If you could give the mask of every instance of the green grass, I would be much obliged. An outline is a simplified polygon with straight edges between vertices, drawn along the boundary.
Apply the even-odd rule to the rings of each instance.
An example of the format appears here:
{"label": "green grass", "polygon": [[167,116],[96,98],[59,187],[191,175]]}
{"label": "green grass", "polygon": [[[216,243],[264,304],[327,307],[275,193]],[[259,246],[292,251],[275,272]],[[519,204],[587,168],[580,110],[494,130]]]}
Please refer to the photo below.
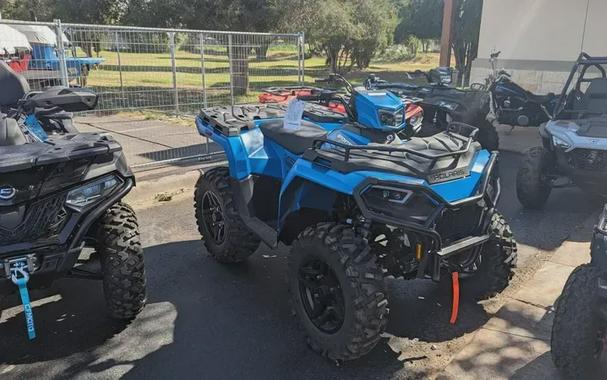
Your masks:
{"label": "green grass", "polygon": [[[87,85],[96,88],[119,88],[122,82],[123,87],[128,89],[149,88],[166,89],[172,87],[173,77],[171,70],[171,61],[168,53],[139,53],[103,51],[98,54],[104,59],[104,63],[90,72]],[[295,45],[271,46],[268,52],[268,60],[257,60],[252,54],[249,58],[250,88],[257,89],[267,86],[297,84],[297,49]],[[426,70],[438,65],[438,54],[421,54],[414,61],[391,63],[373,63],[367,70],[350,72],[347,77],[355,83],[361,83],[369,73],[375,73],[389,80],[397,80],[402,78],[404,72],[419,69]],[[201,54],[184,51],[176,51],[177,87],[183,89],[201,89],[202,83]],[[226,88],[229,84],[229,67],[227,55],[224,50],[216,50],[216,54],[205,54],[205,83],[208,88]],[[305,61],[306,83],[313,83],[314,79],[326,76],[328,72],[324,57],[312,57]],[[118,68],[122,66],[122,75]]]}

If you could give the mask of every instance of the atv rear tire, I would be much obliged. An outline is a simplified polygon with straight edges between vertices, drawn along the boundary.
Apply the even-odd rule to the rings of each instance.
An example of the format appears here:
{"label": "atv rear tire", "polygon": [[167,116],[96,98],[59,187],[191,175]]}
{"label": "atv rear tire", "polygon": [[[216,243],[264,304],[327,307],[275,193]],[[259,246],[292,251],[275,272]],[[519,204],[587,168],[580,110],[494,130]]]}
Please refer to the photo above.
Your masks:
{"label": "atv rear tire", "polygon": [[567,281],[563,291],[556,303],[552,334],[551,346],[552,358],[556,366],[568,377],[581,379],[596,364],[598,355],[604,348],[600,338],[605,336],[605,323],[602,323],[595,309],[597,299],[596,290],[600,273],[598,269],[590,264],[580,266],[573,271]]}
{"label": "atv rear tire", "polygon": [[517,173],[516,186],[517,197],[520,202],[525,208],[534,209],[541,209],[545,204],[551,192],[551,185],[546,176],[546,171],[550,168],[552,159],[549,153],[542,147],[533,147],[528,149],[525,153],[524,161],[522,166]]}
{"label": "atv rear tire", "polygon": [[517,244],[513,236],[512,231],[502,215],[496,212],[492,217],[489,229],[493,236],[490,240],[483,245],[476,271],[468,278],[462,280],[462,296],[471,299],[478,301],[485,300],[493,297],[505,290],[514,274],[513,270],[516,266],[518,256],[517,251]]}
{"label": "atv rear tire", "polygon": [[194,206],[198,228],[208,252],[218,262],[229,264],[242,262],[255,252],[259,246],[260,241],[246,226],[235,208],[234,197],[230,184],[229,169],[224,167],[218,167],[208,171],[200,177],[196,185]]}
{"label": "atv rear tire", "polygon": [[499,136],[496,129],[494,125],[487,120],[483,118],[474,125],[479,129],[477,137],[478,141],[484,149],[491,151],[497,151],[499,148]]}
{"label": "atv rear tire", "polygon": [[308,343],[313,350],[332,360],[350,360],[358,358],[370,352],[378,342],[387,322],[388,304],[384,279],[382,271],[370,249],[368,243],[349,226],[330,223],[321,223],[302,232],[293,244],[289,258],[289,285],[294,309],[308,337]]}
{"label": "atv rear tire", "polygon": [[140,241],[137,218],[132,208],[124,203],[116,203],[98,221],[96,250],[100,256],[103,279],[104,294],[110,315],[117,319],[132,319],[142,310],[146,302],[146,282],[143,251]]}

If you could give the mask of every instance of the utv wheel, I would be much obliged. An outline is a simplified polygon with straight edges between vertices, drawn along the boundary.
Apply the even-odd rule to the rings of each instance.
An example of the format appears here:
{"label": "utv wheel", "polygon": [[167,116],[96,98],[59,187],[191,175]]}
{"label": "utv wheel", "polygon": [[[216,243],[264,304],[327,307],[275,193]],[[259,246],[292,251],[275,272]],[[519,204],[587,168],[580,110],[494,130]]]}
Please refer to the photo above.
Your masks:
{"label": "utv wheel", "polygon": [[497,131],[494,125],[485,119],[484,118],[475,125],[479,128],[477,139],[478,141],[484,149],[491,151],[497,151],[499,148],[499,136]]}
{"label": "utv wheel", "polygon": [[513,269],[516,265],[517,259],[517,245],[509,226],[501,214],[495,213],[492,217],[490,224],[490,232],[494,235],[491,239],[483,245],[476,267],[471,277],[464,280],[462,286],[462,296],[479,301],[491,298],[502,292],[508,286],[513,274]]}
{"label": "utv wheel", "polygon": [[378,342],[387,322],[388,304],[383,274],[366,241],[357,235],[351,227],[332,223],[321,223],[315,227],[306,229],[293,244],[289,259],[289,285],[294,309],[307,335],[309,344],[313,350],[333,360],[351,360],[363,356],[372,350]]}
{"label": "utv wheel", "polygon": [[582,378],[596,363],[604,348],[604,341],[606,334],[606,324],[602,322],[596,312],[595,307],[597,299],[596,290],[600,273],[597,268],[589,264],[585,264],[575,269],[568,279],[561,295],[557,301],[552,331],[551,349],[553,362],[567,377],[576,378]]}
{"label": "utv wheel", "polygon": [[533,147],[526,151],[523,164],[517,173],[516,186],[517,197],[522,205],[526,208],[533,209],[541,209],[545,204],[551,192],[551,187],[550,180],[546,177],[547,171],[551,165],[551,155],[542,147]]}
{"label": "utv wheel", "polygon": [[119,319],[133,319],[143,308],[146,301],[146,284],[143,251],[140,241],[137,218],[132,208],[125,203],[118,203],[111,207],[101,218],[98,222],[97,237],[97,251],[100,257],[103,276],[103,285],[107,306],[112,317]]}
{"label": "utv wheel", "polygon": [[228,169],[224,167],[218,167],[210,170],[200,177],[196,185],[195,194],[195,214],[199,232],[210,255],[220,263],[238,263],[243,261],[256,251],[261,241],[245,226],[234,205],[234,196],[230,186]]}

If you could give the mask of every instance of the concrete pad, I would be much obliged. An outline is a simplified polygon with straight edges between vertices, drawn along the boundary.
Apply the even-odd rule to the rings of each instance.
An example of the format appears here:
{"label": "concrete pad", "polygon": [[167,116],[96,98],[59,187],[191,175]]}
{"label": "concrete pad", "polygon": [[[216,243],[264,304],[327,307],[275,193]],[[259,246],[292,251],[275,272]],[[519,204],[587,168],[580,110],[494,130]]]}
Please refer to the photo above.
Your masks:
{"label": "concrete pad", "polygon": [[533,278],[520,291],[516,293],[515,298],[519,301],[545,308],[552,306],[561,293],[567,279],[575,267],[550,262],[546,262],[541,269],[538,270]]}
{"label": "concrete pad", "polygon": [[530,147],[539,146],[542,144],[537,127],[516,127],[513,131],[511,126],[500,125],[496,127],[499,137],[500,150],[518,153],[522,153]]}
{"label": "concrete pad", "polygon": [[528,363],[550,350],[549,342],[524,336],[514,335],[492,330],[482,329],[476,335],[473,341],[462,350],[457,356],[446,368],[443,376],[436,378],[441,379],[475,380],[482,379],[504,379],[509,378]]}
{"label": "concrete pad", "polygon": [[586,242],[579,242],[565,241],[550,260],[551,262],[563,265],[574,267],[590,262],[590,243]]}
{"label": "concrete pad", "polygon": [[516,300],[511,300],[500,309],[493,318],[488,321],[483,328],[484,329],[506,333],[519,336],[545,340],[549,342],[553,317],[553,311],[549,308],[542,308]]}

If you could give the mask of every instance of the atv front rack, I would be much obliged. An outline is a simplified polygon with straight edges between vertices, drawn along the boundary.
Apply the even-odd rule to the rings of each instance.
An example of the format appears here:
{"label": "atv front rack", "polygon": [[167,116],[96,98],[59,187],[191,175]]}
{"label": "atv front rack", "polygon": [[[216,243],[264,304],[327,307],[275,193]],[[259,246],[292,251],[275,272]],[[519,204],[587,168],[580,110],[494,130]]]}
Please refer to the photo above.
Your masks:
{"label": "atv front rack", "polygon": [[[452,123],[447,131],[441,133],[456,140],[463,144],[461,148],[456,150],[431,153],[418,150],[398,144],[390,145],[385,144],[351,145],[333,140],[325,139],[316,140],[311,148],[303,154],[305,159],[326,166],[341,172],[349,172],[359,170],[364,163],[368,163],[371,170],[379,170],[393,172],[401,174],[426,177],[429,183],[438,183],[467,176],[469,171],[468,165],[459,165],[461,156],[469,154],[478,129],[463,123]],[[447,167],[436,168],[437,163],[442,159],[451,157],[454,159]]]}

